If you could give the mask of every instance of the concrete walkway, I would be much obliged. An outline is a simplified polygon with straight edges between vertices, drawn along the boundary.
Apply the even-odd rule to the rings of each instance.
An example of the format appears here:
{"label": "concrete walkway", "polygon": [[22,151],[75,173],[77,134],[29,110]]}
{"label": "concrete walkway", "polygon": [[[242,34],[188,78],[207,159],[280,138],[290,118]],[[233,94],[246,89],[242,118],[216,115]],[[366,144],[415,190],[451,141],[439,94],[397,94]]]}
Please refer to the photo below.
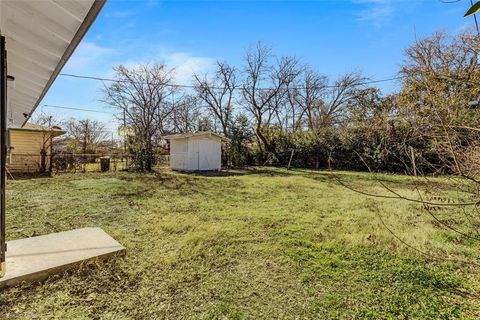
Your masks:
{"label": "concrete walkway", "polygon": [[53,274],[65,271],[74,267],[86,261],[94,259],[104,259],[114,254],[121,253],[126,249],[100,228],[84,228],[74,230],[12,241],[7,242],[6,265],[6,276],[0,279],[0,288],[11,286],[25,282],[39,281],[44,279]]}

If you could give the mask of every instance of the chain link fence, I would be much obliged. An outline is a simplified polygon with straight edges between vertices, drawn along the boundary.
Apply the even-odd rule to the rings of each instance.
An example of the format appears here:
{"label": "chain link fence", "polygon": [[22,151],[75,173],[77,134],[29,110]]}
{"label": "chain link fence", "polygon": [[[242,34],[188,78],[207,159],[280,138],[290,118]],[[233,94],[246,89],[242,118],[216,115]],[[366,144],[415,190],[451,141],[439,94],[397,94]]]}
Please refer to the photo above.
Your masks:
{"label": "chain link fence", "polygon": [[[131,155],[119,154],[55,154],[52,159],[52,173],[56,174],[64,172],[77,173],[111,171],[131,171],[136,170],[136,166]],[[169,155],[155,155],[155,167],[162,167],[169,165]],[[102,159],[106,159],[108,164],[108,170],[102,170]]]}
{"label": "chain link fence", "polygon": [[[45,172],[54,174],[65,173],[79,173],[109,171],[133,171],[137,169],[131,155],[113,153],[97,154],[83,154],[61,153],[50,155],[48,154],[44,156],[40,154],[17,153],[13,153],[9,156],[7,168],[11,174],[35,174]],[[169,165],[169,155],[159,154],[155,156],[155,168],[165,167]],[[102,171],[102,159],[104,159],[104,166]],[[108,165],[105,167],[105,162]]]}

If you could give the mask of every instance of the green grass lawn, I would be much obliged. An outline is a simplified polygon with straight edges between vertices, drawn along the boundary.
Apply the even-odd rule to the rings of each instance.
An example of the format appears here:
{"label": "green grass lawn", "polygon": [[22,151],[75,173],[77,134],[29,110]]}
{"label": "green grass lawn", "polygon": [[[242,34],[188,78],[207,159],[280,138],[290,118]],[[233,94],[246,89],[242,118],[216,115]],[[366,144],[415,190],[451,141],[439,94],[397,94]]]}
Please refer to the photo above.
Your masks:
{"label": "green grass lawn", "polygon": [[[7,238],[14,239],[91,226],[100,226],[127,248],[127,255],[103,263],[84,265],[78,270],[52,277],[43,283],[26,285],[0,292],[0,318],[119,319],[242,319],[403,318],[480,318],[480,277],[479,256],[480,242],[463,238],[443,228],[416,204],[400,200],[367,197],[342,186],[326,172],[261,168],[216,175],[182,174],[165,170],[158,174],[110,173],[63,174],[50,178],[8,181]],[[366,192],[386,192],[370,174],[337,172],[343,181]],[[406,195],[416,196],[409,177],[380,175],[379,179]],[[438,216],[462,230],[462,214],[453,210],[439,210]],[[398,238],[436,258],[427,257],[401,243],[382,225],[379,215]],[[448,183],[437,179],[435,183],[441,192],[450,192]]]}

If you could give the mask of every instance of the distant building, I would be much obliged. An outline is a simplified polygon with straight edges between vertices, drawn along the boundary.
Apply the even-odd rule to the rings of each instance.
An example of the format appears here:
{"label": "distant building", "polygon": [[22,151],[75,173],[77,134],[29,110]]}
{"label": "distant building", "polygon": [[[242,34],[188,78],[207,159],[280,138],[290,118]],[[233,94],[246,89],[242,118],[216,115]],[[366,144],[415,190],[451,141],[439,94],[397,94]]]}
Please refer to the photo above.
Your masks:
{"label": "distant building", "polygon": [[32,173],[48,171],[50,166],[50,157],[52,153],[52,149],[54,138],[66,133],[57,127],[49,128],[27,122],[23,127],[19,128],[12,127],[8,129],[9,145],[9,149],[7,167],[10,172]]}
{"label": "distant building", "polygon": [[228,141],[228,139],[218,134],[211,132],[199,132],[195,133],[177,134],[163,137],[170,142],[170,167],[172,170],[187,171],[221,171],[222,145],[222,141]]}

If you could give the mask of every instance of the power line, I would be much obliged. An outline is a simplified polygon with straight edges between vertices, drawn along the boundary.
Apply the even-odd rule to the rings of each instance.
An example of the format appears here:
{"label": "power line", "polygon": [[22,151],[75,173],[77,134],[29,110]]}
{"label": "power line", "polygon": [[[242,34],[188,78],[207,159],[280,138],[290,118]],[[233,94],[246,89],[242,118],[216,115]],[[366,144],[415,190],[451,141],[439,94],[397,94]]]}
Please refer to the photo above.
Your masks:
{"label": "power line", "polygon": [[[125,80],[119,79],[105,78],[93,76],[81,75],[65,73],[59,73],[60,76],[77,78],[82,79],[90,80],[114,82],[121,83],[133,83],[137,84],[144,85],[152,84],[152,82]],[[409,77],[404,75],[375,80],[371,80],[360,82],[353,85],[355,86],[359,86],[401,80],[408,78]],[[455,81],[462,82],[475,85],[479,85],[480,83],[478,82],[471,81],[467,79],[461,79],[446,75],[438,74],[433,73],[435,72],[426,72],[443,79]],[[167,87],[180,88],[187,88],[194,89],[197,87],[193,85],[181,84],[162,83],[160,84]],[[326,85],[315,87],[318,88],[338,88],[342,85]],[[211,89],[220,90],[224,90],[224,87],[218,87],[212,86]],[[288,89],[309,89],[306,87],[291,87]],[[257,90],[275,90],[275,88],[257,88]],[[242,90],[242,87],[229,88],[232,90]]]}
{"label": "power line", "polygon": [[[60,76],[76,78],[89,80],[113,82],[122,83],[133,83],[143,85],[152,83],[151,82],[137,81],[117,79],[99,77],[66,73],[59,73]],[[371,80],[357,83],[356,86],[366,85],[393,81],[400,80],[406,77],[404,76],[398,76],[394,77],[376,80]],[[168,87],[181,88],[185,88],[194,89],[197,87],[193,85],[181,84],[177,84],[161,83],[161,85]],[[341,85],[327,85],[325,86],[320,86],[320,88],[337,88]],[[275,90],[272,88],[257,88],[257,90]],[[224,90],[224,87],[210,87],[213,89],[220,90]],[[294,87],[290,89],[308,89],[305,87]],[[230,90],[240,90],[243,88],[237,87],[233,88]]]}
{"label": "power line", "polygon": [[[147,82],[142,82],[98,77],[65,73],[60,73],[61,76],[83,79],[101,81],[120,82],[124,82],[142,84],[150,84]],[[113,115],[117,113],[96,110],[74,107],[44,104],[43,107],[62,109],[72,110],[106,114]],[[361,82],[355,85],[357,86],[364,85],[373,84],[392,81],[405,79],[408,76],[397,76],[395,77]],[[478,85],[479,83],[471,81],[464,79],[460,79],[445,75],[436,75],[439,77],[447,80],[460,81],[471,84]],[[196,88],[192,85],[178,84],[163,84],[163,85],[171,87]],[[322,86],[322,88],[335,88],[340,87],[337,85],[332,85],[328,86]],[[270,88],[258,88],[258,90],[273,90]],[[217,89],[222,90],[225,88],[217,87],[212,87],[212,89]],[[290,89],[306,89],[303,87],[296,87]],[[241,90],[242,88],[237,87],[233,90]]]}
{"label": "power line", "polygon": [[[150,84],[151,82],[138,81],[124,80],[119,79],[105,78],[94,76],[79,75],[75,74],[63,73],[58,74],[61,76],[77,78],[84,79],[100,81],[116,82],[121,83],[125,83],[146,84]],[[159,84],[169,87],[174,87],[191,88],[195,88],[195,86],[191,85],[178,84],[160,83]]]}
{"label": "power line", "polygon": [[80,111],[91,112],[96,113],[100,113],[112,115],[115,115],[115,113],[103,111],[87,109],[74,107],[61,106],[57,105],[48,105],[46,104],[41,107],[53,108]]}

